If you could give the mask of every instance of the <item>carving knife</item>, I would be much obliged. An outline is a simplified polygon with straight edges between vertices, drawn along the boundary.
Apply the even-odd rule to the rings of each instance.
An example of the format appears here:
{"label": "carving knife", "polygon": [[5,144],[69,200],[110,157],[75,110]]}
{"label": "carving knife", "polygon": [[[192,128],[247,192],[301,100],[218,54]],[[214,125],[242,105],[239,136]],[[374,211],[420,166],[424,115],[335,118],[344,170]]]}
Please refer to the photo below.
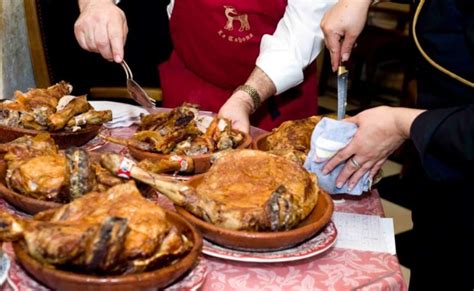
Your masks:
{"label": "carving knife", "polygon": [[348,75],[348,71],[345,66],[340,65],[338,69],[337,76],[337,119],[339,120],[344,119],[346,110],[347,100]]}

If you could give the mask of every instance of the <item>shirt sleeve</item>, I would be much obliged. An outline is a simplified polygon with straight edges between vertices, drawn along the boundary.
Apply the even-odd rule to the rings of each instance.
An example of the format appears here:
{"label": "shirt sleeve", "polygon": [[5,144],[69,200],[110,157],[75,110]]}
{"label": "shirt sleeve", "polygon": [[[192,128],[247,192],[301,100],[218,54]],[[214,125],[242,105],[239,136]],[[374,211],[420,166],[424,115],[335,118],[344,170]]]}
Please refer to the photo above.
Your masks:
{"label": "shirt sleeve", "polygon": [[470,106],[430,110],[419,115],[414,121],[410,130],[410,136],[419,152],[422,163],[427,173],[432,179],[440,181],[447,180],[453,181],[465,179],[467,173],[474,173],[472,169],[474,166],[474,105],[468,105]]}
{"label": "shirt sleeve", "polygon": [[260,47],[260,54],[256,61],[256,65],[266,73],[276,86],[277,95],[301,83],[304,78],[303,69],[312,63],[323,47],[323,35],[320,25],[321,20],[327,10],[338,1],[336,0],[289,0],[284,15],[280,21],[273,35],[264,35]]}
{"label": "shirt sleeve", "polygon": [[167,7],[167,10],[168,18],[172,17],[171,16],[174,5],[174,0],[170,0],[170,2]]}

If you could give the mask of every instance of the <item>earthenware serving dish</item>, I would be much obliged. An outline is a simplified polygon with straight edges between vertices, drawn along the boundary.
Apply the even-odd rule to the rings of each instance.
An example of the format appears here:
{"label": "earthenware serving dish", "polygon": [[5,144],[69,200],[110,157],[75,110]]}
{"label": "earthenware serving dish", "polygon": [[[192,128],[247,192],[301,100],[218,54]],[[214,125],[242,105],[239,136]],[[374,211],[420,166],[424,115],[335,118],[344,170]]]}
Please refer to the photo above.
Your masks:
{"label": "earthenware serving dish", "polygon": [[[289,248],[301,243],[317,234],[320,231],[329,223],[334,209],[332,198],[324,191],[320,189],[317,204],[311,213],[301,222],[294,228],[286,231],[268,232],[256,232],[240,231],[221,228],[207,222],[189,212],[185,209],[181,207],[176,207],[177,212],[197,227],[202,234],[204,238],[227,248],[242,250],[264,251],[266,250],[271,251]],[[203,176],[196,176],[185,182],[196,188],[203,180]]]}
{"label": "earthenware serving dish", "polygon": [[[88,124],[79,130],[75,131],[69,131],[63,130],[52,132],[48,132],[51,136],[60,149],[64,149],[73,146],[81,146],[85,144],[98,135],[98,134],[102,127],[102,125],[92,125]],[[6,143],[14,140],[22,136],[27,135],[35,136],[41,133],[43,133],[46,131],[41,131],[0,125],[0,143]]]}
{"label": "earthenware serving dish", "polygon": [[171,284],[181,277],[198,263],[198,258],[202,249],[202,238],[198,231],[188,222],[182,216],[170,211],[166,211],[167,219],[173,224],[185,235],[193,242],[193,246],[189,253],[170,265],[159,268],[154,270],[136,274],[108,276],[99,276],[62,270],[54,266],[42,263],[30,256],[25,246],[24,242],[15,242],[13,246],[17,259],[26,271],[39,281],[54,290],[78,290],[82,291],[93,290],[134,290],[160,290]]}

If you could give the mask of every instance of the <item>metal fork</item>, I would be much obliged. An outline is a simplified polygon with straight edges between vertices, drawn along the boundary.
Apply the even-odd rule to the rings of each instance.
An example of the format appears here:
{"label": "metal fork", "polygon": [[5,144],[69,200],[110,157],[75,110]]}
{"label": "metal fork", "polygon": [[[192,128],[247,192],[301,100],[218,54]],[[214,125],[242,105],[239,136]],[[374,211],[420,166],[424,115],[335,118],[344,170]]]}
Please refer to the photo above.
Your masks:
{"label": "metal fork", "polygon": [[133,75],[131,70],[127,63],[123,60],[121,64],[126,74],[127,82],[127,88],[131,97],[139,104],[143,106],[146,110],[150,112],[154,112],[156,107],[155,100],[149,96],[143,88],[133,79]]}

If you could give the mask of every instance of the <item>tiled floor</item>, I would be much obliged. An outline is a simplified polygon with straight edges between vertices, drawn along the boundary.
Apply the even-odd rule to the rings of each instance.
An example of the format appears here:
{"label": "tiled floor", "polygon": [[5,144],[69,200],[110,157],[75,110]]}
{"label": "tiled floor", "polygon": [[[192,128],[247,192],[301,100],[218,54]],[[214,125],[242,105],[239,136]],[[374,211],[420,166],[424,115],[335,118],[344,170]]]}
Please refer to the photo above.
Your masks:
{"label": "tiled floor", "polygon": [[[397,238],[400,235],[405,237],[412,228],[411,211],[407,208],[386,199],[381,198],[386,217],[391,217],[394,221],[394,225],[397,244],[397,250],[400,259],[400,253],[399,249],[400,245]],[[384,165],[383,168],[384,177],[381,183],[385,183],[383,189],[388,188],[387,184],[397,183],[397,178],[400,174],[403,165],[389,159]],[[333,112],[337,106],[337,101],[334,94],[329,92],[328,94],[319,97],[318,101],[321,111],[325,113],[328,112]],[[357,104],[349,102],[347,106],[347,112],[359,112]],[[408,284],[410,277],[410,269],[402,265],[402,272],[407,283]],[[380,196],[384,197],[383,192]],[[378,105],[378,101],[374,106]]]}

